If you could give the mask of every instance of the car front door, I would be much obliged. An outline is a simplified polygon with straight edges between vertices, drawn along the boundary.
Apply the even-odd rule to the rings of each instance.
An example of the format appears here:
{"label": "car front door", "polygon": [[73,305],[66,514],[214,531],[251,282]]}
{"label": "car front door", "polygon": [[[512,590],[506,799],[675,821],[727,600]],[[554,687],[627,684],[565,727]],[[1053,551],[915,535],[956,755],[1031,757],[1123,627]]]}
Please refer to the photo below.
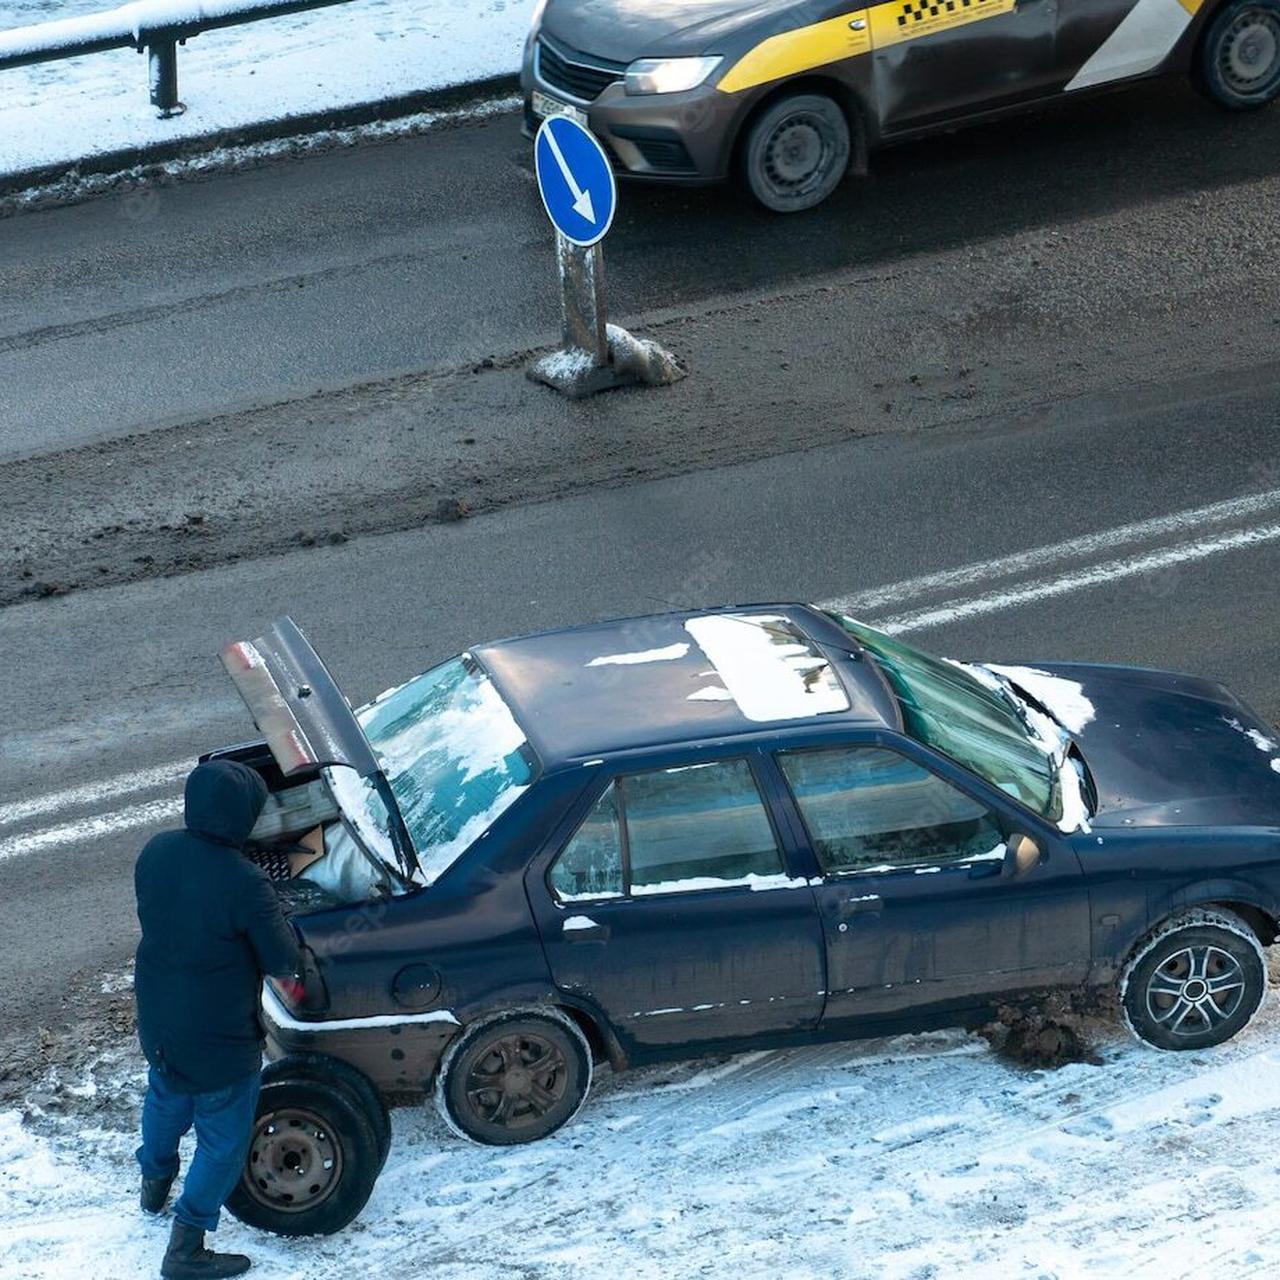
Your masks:
{"label": "car front door", "polygon": [[761,759],[742,757],[613,776],[548,866],[535,862],[528,879],[529,894],[556,986],[603,1012],[628,1051],[662,1050],[804,1030],[816,1025],[822,1013],[826,958],[824,935],[811,886],[792,875],[755,775]]}
{"label": "car front door", "polygon": [[880,745],[865,744],[790,751],[776,757],[822,875],[817,895],[827,942],[829,997],[823,1022],[896,1016],[927,1007],[979,1005],[999,994],[1076,984],[1086,979],[1090,958],[1089,908],[1081,868],[1073,850],[1038,823],[1033,834],[1040,854],[1018,870],[1006,856],[1009,839],[1027,832],[1028,818],[1014,806],[1006,807],[977,784],[964,788],[941,776],[920,757]]}
{"label": "car front door", "polygon": [[869,9],[875,91],[881,130],[890,135],[1035,98],[1049,91],[1055,72],[1055,37],[1057,0],[898,0]]}

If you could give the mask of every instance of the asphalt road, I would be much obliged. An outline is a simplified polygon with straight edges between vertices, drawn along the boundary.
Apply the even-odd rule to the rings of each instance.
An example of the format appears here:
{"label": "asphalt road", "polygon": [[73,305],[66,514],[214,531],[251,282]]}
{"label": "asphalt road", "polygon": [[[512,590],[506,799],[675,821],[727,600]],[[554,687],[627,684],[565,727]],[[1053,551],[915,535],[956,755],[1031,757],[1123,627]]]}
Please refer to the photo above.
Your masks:
{"label": "asphalt road", "polygon": [[[1199,384],[1147,390],[1036,425],[995,419],[937,433],[858,441],[484,516],[165,580],[86,592],[0,611],[6,711],[0,739],[0,1021],[10,1029],[61,1017],[57,1003],[75,970],[123,966],[135,941],[129,867],[151,825],[129,816],[135,805],[173,802],[175,781],[137,785],[136,772],[178,762],[252,732],[213,656],[219,646],[287,610],[303,624],[353,699],[361,699],[478,639],[583,620],[703,602],[858,597],[859,612],[876,619],[959,600],[960,621],[916,623],[916,638],[945,653],[1004,659],[1075,658],[1186,668],[1224,679],[1274,721],[1280,719],[1275,621],[1280,600],[1280,470],[1271,462],[1278,396],[1272,370],[1228,387]],[[871,588],[974,563],[980,568],[949,583],[911,583],[869,598]],[[1180,521],[1150,522],[1243,495],[1252,501]],[[1048,545],[1055,549],[1010,565],[1001,558]],[[1137,524],[1123,534],[1084,542],[1088,535]]]}
{"label": "asphalt road", "polygon": [[[0,458],[18,456],[407,370],[448,365],[486,353],[506,353],[550,337],[557,315],[551,240],[528,173],[528,150],[511,115],[416,138],[104,199],[0,221]],[[617,316],[868,264],[1130,208],[1176,193],[1201,192],[1274,175],[1280,167],[1280,113],[1234,116],[1209,108],[1179,83],[1072,102],[1040,114],[910,146],[876,157],[870,180],[850,184],[820,210],[801,219],[778,219],[756,211],[733,193],[626,188],[608,252],[611,297]]]}

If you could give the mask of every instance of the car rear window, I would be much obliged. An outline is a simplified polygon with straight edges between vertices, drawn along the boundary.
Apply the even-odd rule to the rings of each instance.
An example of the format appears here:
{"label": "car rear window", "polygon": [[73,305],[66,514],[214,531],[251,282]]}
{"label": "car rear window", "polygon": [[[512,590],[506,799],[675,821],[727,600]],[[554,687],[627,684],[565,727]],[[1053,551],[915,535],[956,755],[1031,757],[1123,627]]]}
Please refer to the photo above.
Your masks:
{"label": "car rear window", "polygon": [[[468,654],[432,669],[358,710],[356,715],[389,780],[413,842],[421,868],[419,881],[430,885],[522,795],[534,778],[537,761],[528,741],[488,675]],[[336,796],[365,838],[382,850],[388,846],[385,808],[371,785],[355,778],[351,770],[330,770]]]}

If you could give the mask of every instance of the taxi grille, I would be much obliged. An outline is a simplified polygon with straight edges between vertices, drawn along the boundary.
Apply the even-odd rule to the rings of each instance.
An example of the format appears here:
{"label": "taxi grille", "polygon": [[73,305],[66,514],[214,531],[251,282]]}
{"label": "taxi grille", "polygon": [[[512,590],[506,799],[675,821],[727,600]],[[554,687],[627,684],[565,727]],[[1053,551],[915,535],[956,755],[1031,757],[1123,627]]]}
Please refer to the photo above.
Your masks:
{"label": "taxi grille", "polygon": [[593,102],[609,85],[623,81],[626,65],[588,57],[553,45],[544,37],[540,37],[537,52],[537,74],[539,79],[549,87],[581,102]]}

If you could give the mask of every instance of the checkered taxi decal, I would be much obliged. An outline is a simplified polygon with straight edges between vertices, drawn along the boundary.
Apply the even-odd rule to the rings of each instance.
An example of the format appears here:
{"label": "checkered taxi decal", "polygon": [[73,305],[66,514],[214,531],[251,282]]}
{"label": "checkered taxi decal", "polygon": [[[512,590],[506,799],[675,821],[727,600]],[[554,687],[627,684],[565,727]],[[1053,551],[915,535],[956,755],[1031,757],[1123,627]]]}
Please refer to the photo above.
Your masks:
{"label": "checkered taxi decal", "polygon": [[902,42],[1013,11],[1017,0],[895,0],[891,3],[874,6],[870,11],[873,46],[878,47]]}

